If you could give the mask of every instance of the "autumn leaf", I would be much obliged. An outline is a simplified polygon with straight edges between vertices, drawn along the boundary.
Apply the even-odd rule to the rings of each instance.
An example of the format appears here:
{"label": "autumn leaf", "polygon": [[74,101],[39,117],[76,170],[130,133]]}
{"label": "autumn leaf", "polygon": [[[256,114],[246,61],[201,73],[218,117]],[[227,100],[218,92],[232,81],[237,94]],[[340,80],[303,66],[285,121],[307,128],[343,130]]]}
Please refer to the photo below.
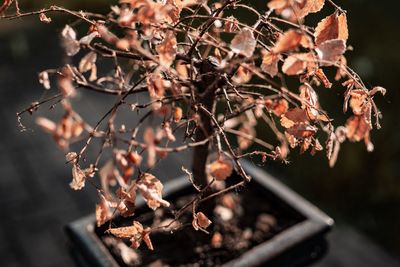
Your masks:
{"label": "autumn leaf", "polygon": [[154,210],[161,206],[169,207],[170,203],[167,201],[162,199],[162,194],[163,186],[161,182],[153,175],[148,173],[143,173],[137,183],[137,186],[146,202],[149,207]]}
{"label": "autumn leaf", "polygon": [[40,21],[49,24],[47,23],[51,23],[52,19],[48,17],[47,17],[45,13],[40,13],[39,16]]}
{"label": "autumn leaf", "polygon": [[346,51],[346,44],[344,40],[340,39],[335,39],[331,40],[328,40],[318,45],[315,50],[320,60],[324,61],[322,63],[321,61],[321,66],[327,66],[332,65],[338,61]]}
{"label": "autumn leaf", "polygon": [[353,142],[358,142],[362,140],[364,140],[366,144],[368,151],[372,151],[373,149],[373,145],[370,140],[369,136],[371,128],[369,124],[363,115],[354,115],[347,120],[346,125],[346,134],[348,139]]}
{"label": "autumn leaf", "polygon": [[304,73],[307,67],[307,62],[303,59],[306,59],[306,54],[295,54],[288,56],[285,60],[283,65],[282,68],[283,73],[284,73],[291,76],[296,75],[300,75],[298,74]]}
{"label": "autumn leaf", "polygon": [[302,33],[296,30],[291,29],[281,35],[273,48],[271,52],[275,54],[278,54],[294,50],[299,47],[301,43],[303,35]]}
{"label": "autumn leaf", "polygon": [[159,55],[160,63],[163,66],[167,68],[171,66],[171,65],[175,59],[177,51],[177,42],[175,34],[173,31],[167,31],[167,32],[162,43],[156,47],[156,50]]}
{"label": "autumn leaf", "polygon": [[346,42],[348,38],[348,32],[347,19],[346,14],[342,13],[343,14],[335,13],[325,18],[320,22],[318,24],[315,30],[314,36],[316,44],[319,45],[326,41],[331,40],[338,39],[342,40]]}
{"label": "autumn leaf", "polygon": [[196,212],[198,213],[193,214],[193,218],[192,225],[193,227],[196,231],[201,230],[205,231],[206,228],[212,223],[207,217],[204,213],[200,212]]}
{"label": "autumn leaf", "polygon": [[219,159],[215,161],[208,165],[208,167],[210,171],[210,175],[216,179],[216,180],[220,181],[224,180],[230,176],[231,176],[233,171],[233,167],[231,161],[224,159]]}
{"label": "autumn leaf", "polygon": [[101,201],[100,199],[100,203],[96,205],[96,212],[95,210],[96,220],[97,226],[99,227],[112,218],[112,212],[110,209],[110,204],[108,200],[102,195],[100,195]]}
{"label": "autumn leaf", "polygon": [[62,40],[62,44],[68,56],[73,56],[78,53],[80,49],[80,45],[78,41],[76,40],[77,36],[75,30],[68,25],[66,25],[63,30],[61,34]]}
{"label": "autumn leaf", "polygon": [[132,226],[128,226],[116,228],[112,228],[107,230],[106,233],[112,234],[116,237],[123,239],[130,239],[131,245],[132,248],[137,249],[140,245],[143,240],[147,246],[150,250],[154,250],[149,236],[150,232],[150,228],[144,228],[142,224],[136,221],[134,221]]}
{"label": "autumn leaf", "polygon": [[321,10],[324,6],[325,0],[299,0],[295,1],[287,0],[271,0],[268,4],[268,8],[276,10],[276,13],[287,19],[291,21],[296,22],[311,13],[315,13]]}
{"label": "autumn leaf", "polygon": [[268,110],[269,111],[273,113],[277,116],[279,117],[287,112],[289,108],[289,104],[287,100],[285,99],[278,99],[270,100],[272,99],[267,99],[265,102],[265,104]]}
{"label": "autumn leaf", "polygon": [[84,171],[80,169],[79,165],[75,164],[73,164],[72,171],[72,175],[73,179],[71,183],[70,182],[70,187],[75,190],[80,190],[85,186],[86,176]]}
{"label": "autumn leaf", "polygon": [[233,39],[232,39],[230,47],[234,53],[237,53],[249,58],[250,57],[252,57],[256,47],[256,43],[257,43],[253,33],[252,30],[251,30],[247,28],[243,28],[238,34],[237,33]]}
{"label": "autumn leaf", "polygon": [[261,66],[261,70],[270,75],[271,77],[275,77],[278,73],[278,63],[280,59],[280,56],[269,52],[267,52],[263,57],[262,65]]}

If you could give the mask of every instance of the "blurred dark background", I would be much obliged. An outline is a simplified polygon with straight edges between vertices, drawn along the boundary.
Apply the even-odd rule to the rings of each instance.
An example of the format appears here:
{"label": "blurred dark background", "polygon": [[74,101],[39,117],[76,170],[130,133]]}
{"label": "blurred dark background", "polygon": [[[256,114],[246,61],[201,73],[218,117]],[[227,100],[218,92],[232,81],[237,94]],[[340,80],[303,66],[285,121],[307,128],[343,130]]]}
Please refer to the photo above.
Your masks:
{"label": "blurred dark background", "polygon": [[[68,266],[72,264],[65,250],[65,241],[60,226],[94,210],[95,191],[73,192],[69,188],[70,168],[64,164],[64,158],[49,138],[40,132],[20,132],[16,125],[15,113],[36,99],[41,97],[43,90],[37,81],[37,74],[40,70],[57,66],[62,62],[57,33],[64,27],[65,19],[53,15],[54,24],[42,25],[36,17],[13,21],[0,21],[0,117],[2,124],[0,135],[0,203],[1,209],[0,250],[0,266]],[[387,89],[387,95],[383,97],[377,96],[376,100],[384,115],[381,130],[372,132],[372,140],[375,146],[374,153],[367,153],[363,144],[344,143],[336,166],[331,170],[323,153],[312,157],[307,155],[299,156],[297,152],[290,154],[291,163],[287,165],[269,163],[263,167],[274,174],[332,216],[339,226],[349,226],[379,250],[392,259],[400,259],[400,133],[400,96],[397,84],[400,73],[398,66],[400,62],[399,1],[387,0],[375,1],[369,0],[334,1],[348,11],[350,38],[348,43],[354,47],[354,51],[346,53],[350,64],[369,86],[381,85]],[[105,10],[117,1],[106,0],[88,1],[20,1],[20,5],[23,10],[43,7],[51,3],[82,10]],[[322,91],[321,105],[334,114],[340,123],[346,118],[333,108],[342,102],[343,88]],[[101,100],[85,104],[93,116],[104,108]],[[264,8],[268,1],[247,1],[254,6]],[[308,23],[313,26],[322,17],[310,16]],[[24,121],[29,125],[33,122],[28,115]],[[334,9],[327,4],[326,15]]]}

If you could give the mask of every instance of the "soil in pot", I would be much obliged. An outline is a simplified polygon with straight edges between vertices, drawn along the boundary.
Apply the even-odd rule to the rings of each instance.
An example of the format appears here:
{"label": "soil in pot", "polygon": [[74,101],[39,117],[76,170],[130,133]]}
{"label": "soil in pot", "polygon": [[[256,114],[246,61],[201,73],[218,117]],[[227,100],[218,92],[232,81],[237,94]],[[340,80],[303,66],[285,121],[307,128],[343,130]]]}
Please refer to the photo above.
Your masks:
{"label": "soil in pot", "polygon": [[[253,247],[270,239],[277,234],[306,219],[289,206],[281,201],[267,189],[253,181],[244,188],[217,197],[214,210],[206,216],[213,222],[207,229],[208,234],[200,230],[196,231],[192,225],[193,217],[192,208],[188,209],[182,216],[179,223],[174,223],[168,228],[162,228],[158,231],[152,232],[150,237],[154,246],[154,251],[149,251],[143,243],[137,250],[128,248],[129,243],[124,244],[104,232],[110,227],[107,223],[101,227],[96,228],[95,232],[104,243],[121,266],[217,266],[228,262],[236,258]],[[171,209],[160,209],[155,212],[146,207],[137,207],[136,216],[129,218],[116,217],[112,222],[112,227],[118,227],[132,225],[133,219],[147,226],[167,225],[175,217],[171,210],[178,210],[195,197],[194,189],[190,186],[166,197],[171,204]],[[240,178],[236,176],[229,178],[227,186],[238,182]],[[202,211],[201,204],[197,211]]]}

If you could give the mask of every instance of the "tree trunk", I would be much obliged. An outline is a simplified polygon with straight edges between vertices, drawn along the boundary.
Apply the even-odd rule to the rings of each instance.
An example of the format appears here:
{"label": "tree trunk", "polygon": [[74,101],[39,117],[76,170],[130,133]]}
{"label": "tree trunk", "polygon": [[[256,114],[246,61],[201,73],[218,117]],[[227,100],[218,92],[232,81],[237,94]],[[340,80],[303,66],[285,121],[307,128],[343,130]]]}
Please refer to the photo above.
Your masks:
{"label": "tree trunk", "polygon": [[[203,188],[208,184],[206,170],[206,165],[209,152],[209,141],[205,144],[200,146],[195,146],[193,156],[192,167],[193,175],[195,184],[201,188]],[[195,141],[198,142],[203,140],[207,138],[212,134],[213,130],[211,119],[204,111],[199,111],[200,118],[201,124],[196,131],[195,136]],[[208,110],[209,110],[211,113],[214,107],[214,102],[215,98],[214,94],[210,94],[202,99],[199,99],[201,104]]]}

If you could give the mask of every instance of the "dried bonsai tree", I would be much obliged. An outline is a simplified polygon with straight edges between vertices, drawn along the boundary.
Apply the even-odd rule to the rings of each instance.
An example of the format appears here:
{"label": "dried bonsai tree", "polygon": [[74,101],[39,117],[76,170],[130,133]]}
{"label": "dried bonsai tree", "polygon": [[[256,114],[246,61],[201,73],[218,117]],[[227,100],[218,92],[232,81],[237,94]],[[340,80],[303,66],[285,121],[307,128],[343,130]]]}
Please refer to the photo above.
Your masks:
{"label": "dried bonsai tree", "polygon": [[[67,56],[79,60],[77,66],[71,63],[57,68],[41,71],[39,81],[51,95],[36,102],[17,114],[21,126],[21,116],[28,112],[32,114],[46,102],[64,109],[64,114],[57,123],[40,116],[35,122],[49,134],[66,154],[67,161],[71,163],[73,180],[70,185],[74,190],[81,190],[87,181],[99,191],[99,203],[96,208],[96,218],[99,226],[111,221],[116,214],[126,217],[135,215],[136,194],[141,194],[150,208],[169,207],[170,203],[162,198],[163,184],[151,172],[155,165],[170,154],[193,150],[193,167],[182,166],[198,193],[175,213],[175,218],[167,224],[156,227],[169,227],[180,219],[184,212],[192,212],[194,230],[206,231],[211,222],[207,217],[208,211],[198,209],[200,203],[219,197],[250,182],[251,178],[242,167],[241,158],[259,157],[264,161],[274,160],[287,161],[290,150],[299,148],[301,154],[309,150],[311,154],[324,150],[331,166],[335,164],[341,144],[345,141],[364,141],[368,151],[374,150],[369,134],[374,127],[379,128],[380,113],[374,101],[376,93],[386,94],[382,87],[367,88],[360,77],[346,65],[346,56],[348,33],[346,12],[330,0],[273,0],[265,2],[265,10],[259,11],[252,7],[250,1],[230,0],[211,1],[201,0],[121,0],[106,14],[98,14],[82,11],[74,11],[56,6],[23,14],[16,3],[15,15],[10,7],[2,19],[14,19],[26,16],[36,16],[44,23],[51,23],[51,12],[60,12],[78,19],[72,26],[67,24],[61,33],[62,44]],[[73,100],[81,90],[89,90],[116,100],[105,114],[100,114],[98,122],[93,126],[85,122],[85,114],[78,114],[73,107],[85,102]],[[321,89],[344,93],[343,112],[351,113],[344,126],[336,125],[319,103],[318,93]],[[138,248],[143,240],[150,249],[154,249],[149,237],[155,227],[146,227],[134,219],[132,226],[112,227],[111,223],[108,232],[117,237],[130,239],[133,248]],[[131,127],[116,124],[119,110],[128,105],[139,122]],[[332,11],[313,28],[304,24],[305,17],[323,9]],[[243,180],[226,188],[223,181],[231,176],[234,169]],[[95,138],[101,141],[98,155],[86,155]],[[263,130],[256,133],[256,127],[274,132],[275,138],[267,141],[263,140]],[[97,68],[100,60],[111,68],[99,75]],[[81,144],[81,150],[75,152],[68,150],[72,143]],[[13,1],[5,0],[0,10],[3,14]],[[111,157],[102,164],[105,151],[111,151]],[[240,14],[245,14],[253,24],[245,24]],[[334,78],[326,74],[327,69],[336,71]],[[286,80],[296,81],[297,86],[287,86]],[[101,186],[96,185],[98,176]],[[77,34],[78,29],[86,34]]]}

